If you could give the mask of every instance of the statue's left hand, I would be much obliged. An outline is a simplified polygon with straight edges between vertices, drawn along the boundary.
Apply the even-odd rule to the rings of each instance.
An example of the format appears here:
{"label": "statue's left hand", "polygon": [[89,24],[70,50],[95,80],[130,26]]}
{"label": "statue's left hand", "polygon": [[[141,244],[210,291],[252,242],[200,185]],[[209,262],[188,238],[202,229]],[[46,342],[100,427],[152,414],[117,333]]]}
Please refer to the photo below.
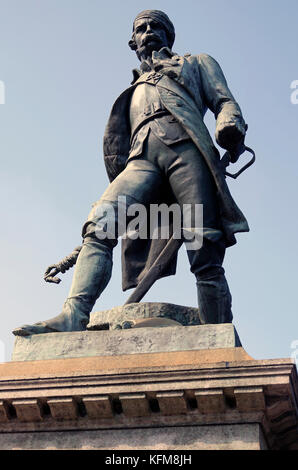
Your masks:
{"label": "statue's left hand", "polygon": [[240,123],[236,122],[232,122],[221,126],[218,130],[217,128],[216,137],[217,143],[223,148],[227,150],[230,154],[232,163],[236,162],[240,156],[245,150],[244,139],[245,141],[245,134],[247,130],[248,126],[243,127]]}

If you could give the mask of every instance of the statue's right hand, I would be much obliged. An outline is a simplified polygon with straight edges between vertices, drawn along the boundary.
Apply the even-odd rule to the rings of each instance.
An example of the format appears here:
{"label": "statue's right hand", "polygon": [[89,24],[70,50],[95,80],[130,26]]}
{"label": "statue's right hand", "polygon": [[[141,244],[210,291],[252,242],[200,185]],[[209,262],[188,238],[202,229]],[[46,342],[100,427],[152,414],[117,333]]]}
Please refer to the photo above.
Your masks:
{"label": "statue's right hand", "polygon": [[62,281],[62,280],[55,276],[60,272],[63,274],[68,270],[75,264],[82,247],[83,246],[80,246],[75,248],[71,254],[71,255],[67,256],[60,262],[49,266],[46,271],[44,275],[44,279],[46,282],[58,284]]}
{"label": "statue's right hand", "polygon": [[61,279],[57,277],[55,277],[60,271],[60,270],[57,264],[56,264],[49,266],[45,272],[44,277],[44,279],[46,282],[58,284],[61,282]]}

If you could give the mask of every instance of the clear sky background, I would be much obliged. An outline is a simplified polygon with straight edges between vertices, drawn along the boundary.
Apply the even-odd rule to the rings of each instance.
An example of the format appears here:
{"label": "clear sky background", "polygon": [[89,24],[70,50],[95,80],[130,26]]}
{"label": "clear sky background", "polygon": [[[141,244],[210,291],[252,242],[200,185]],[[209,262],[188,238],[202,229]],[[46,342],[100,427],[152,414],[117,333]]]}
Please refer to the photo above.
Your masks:
{"label": "clear sky background", "polygon": [[[65,273],[61,285],[45,284],[43,274],[47,266],[60,260],[81,242],[81,228],[94,201],[98,199],[108,183],[102,156],[102,139],[107,119],[114,100],[131,82],[131,69],[139,65],[136,56],[127,46],[134,18],[141,10],[151,8],[165,10],[175,25],[177,34],[174,49],[178,54],[207,52],[220,63],[233,93],[240,105],[249,127],[246,143],[257,151],[257,163],[236,181],[230,180],[229,185],[235,200],[248,219],[251,233],[238,235],[238,244],[228,250],[224,264],[233,298],[234,322],[246,351],[256,359],[291,357],[291,342],[298,340],[297,277],[297,247],[298,105],[291,104],[291,81],[298,80],[297,37],[298,0],[199,0],[171,1],[116,0],[109,2],[98,0],[0,0],[0,78],[6,85],[6,105],[0,105],[0,137],[1,179],[0,194],[1,216],[0,247],[1,322],[0,339],[6,348],[3,360],[10,361],[14,338],[10,330],[20,325],[48,319],[58,314],[68,293],[73,272]],[[143,300],[168,302],[193,306],[197,306],[195,280],[189,269],[184,249],[180,252],[177,276],[158,281]],[[94,308],[100,310],[123,304],[131,292],[121,292],[120,249],[119,245],[115,251],[113,279]],[[206,122],[214,136],[214,119],[209,112]]]}

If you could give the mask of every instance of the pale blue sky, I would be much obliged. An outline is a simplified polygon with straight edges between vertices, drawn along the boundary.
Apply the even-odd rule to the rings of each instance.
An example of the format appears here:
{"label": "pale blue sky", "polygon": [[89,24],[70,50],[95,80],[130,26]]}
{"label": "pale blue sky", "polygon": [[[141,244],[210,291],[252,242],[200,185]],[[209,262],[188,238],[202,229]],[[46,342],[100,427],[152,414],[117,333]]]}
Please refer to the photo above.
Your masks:
{"label": "pale blue sky", "polygon": [[[290,357],[292,341],[298,339],[297,278],[297,245],[298,105],[290,104],[291,82],[298,79],[297,36],[298,0],[219,0],[151,1],[134,0],[106,2],[98,0],[0,0],[0,79],[6,84],[6,105],[0,105],[1,206],[2,222],[0,235],[1,257],[1,304],[2,318],[0,338],[5,344],[5,360],[10,360],[13,342],[12,329],[22,324],[44,320],[58,314],[70,287],[72,272],[66,273],[60,286],[46,284],[42,279],[45,268],[71,252],[73,248],[81,243],[81,227],[93,202],[98,199],[108,183],[102,157],[102,139],[105,126],[113,101],[131,82],[131,69],[138,65],[135,55],[127,46],[134,17],[143,9],[156,8],[166,11],[175,25],[177,34],[174,49],[178,54],[207,52],[221,64],[232,92],[238,101],[249,126],[247,144],[256,150],[257,163],[236,181],[229,181],[231,192],[250,223],[251,233],[238,235],[238,244],[227,251],[225,266],[233,297],[234,321],[246,351],[256,359]],[[190,273],[185,251],[181,251],[177,275],[158,282],[144,300],[168,302],[196,306],[195,278]],[[130,293],[121,291],[119,246],[115,253],[113,279],[95,307],[99,310],[123,304]],[[210,114],[206,121],[214,135],[214,120]]]}

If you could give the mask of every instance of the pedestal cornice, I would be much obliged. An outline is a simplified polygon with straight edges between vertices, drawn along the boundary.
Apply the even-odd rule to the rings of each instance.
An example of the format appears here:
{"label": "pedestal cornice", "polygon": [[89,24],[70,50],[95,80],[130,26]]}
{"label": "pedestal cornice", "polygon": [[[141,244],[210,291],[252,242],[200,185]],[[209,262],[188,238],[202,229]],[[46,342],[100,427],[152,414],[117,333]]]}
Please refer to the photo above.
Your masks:
{"label": "pedestal cornice", "polygon": [[[298,449],[297,411],[298,383],[295,364],[289,359],[255,361],[251,359],[243,360],[223,361],[224,350],[216,350],[218,361],[202,363],[203,356],[207,357],[210,351],[191,351],[132,355],[113,357],[97,357],[18,362],[0,364],[0,433],[85,430],[123,429],[186,426],[231,425],[259,423],[269,449]],[[241,348],[234,348],[234,360],[239,354]]]}

